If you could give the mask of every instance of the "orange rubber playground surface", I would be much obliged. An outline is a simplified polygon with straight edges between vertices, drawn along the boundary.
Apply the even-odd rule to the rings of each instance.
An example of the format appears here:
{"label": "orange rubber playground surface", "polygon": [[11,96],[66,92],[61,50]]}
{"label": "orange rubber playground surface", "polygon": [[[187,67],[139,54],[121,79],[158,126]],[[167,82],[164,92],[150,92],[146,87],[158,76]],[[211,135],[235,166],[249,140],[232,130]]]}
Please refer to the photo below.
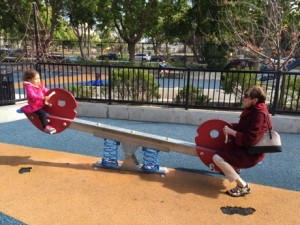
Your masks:
{"label": "orange rubber playground surface", "polygon": [[[137,173],[96,168],[92,166],[100,158],[50,150],[0,143],[0,169],[1,173],[0,212],[25,224],[34,225],[103,225],[146,225],[150,224],[165,225],[219,225],[231,225],[240,224],[245,225],[264,224],[293,225],[300,224],[300,192],[259,185],[250,183],[251,188],[253,193],[239,198],[233,198],[226,195],[225,191],[231,187],[227,180],[221,178],[170,169],[166,176],[155,174]],[[31,167],[30,172],[18,173],[21,167]],[[247,215],[247,211],[253,213]]]}

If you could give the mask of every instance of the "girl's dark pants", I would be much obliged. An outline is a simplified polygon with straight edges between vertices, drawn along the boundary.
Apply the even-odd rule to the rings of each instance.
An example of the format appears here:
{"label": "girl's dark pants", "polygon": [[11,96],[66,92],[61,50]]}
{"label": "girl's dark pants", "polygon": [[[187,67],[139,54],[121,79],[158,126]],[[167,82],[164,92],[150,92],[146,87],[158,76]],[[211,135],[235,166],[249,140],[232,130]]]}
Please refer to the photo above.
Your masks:
{"label": "girl's dark pants", "polygon": [[48,124],[47,117],[47,116],[46,112],[42,109],[39,109],[39,110],[35,112],[38,114],[39,118],[42,123],[44,129]]}

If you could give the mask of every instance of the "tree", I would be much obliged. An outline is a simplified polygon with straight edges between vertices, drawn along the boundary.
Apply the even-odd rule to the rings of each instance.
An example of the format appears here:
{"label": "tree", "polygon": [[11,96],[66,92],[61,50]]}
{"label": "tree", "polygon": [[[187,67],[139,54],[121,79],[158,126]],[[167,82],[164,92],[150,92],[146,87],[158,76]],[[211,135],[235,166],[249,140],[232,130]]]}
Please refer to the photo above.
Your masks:
{"label": "tree", "polygon": [[[295,55],[296,50],[299,46],[299,40],[300,30],[298,24],[300,20],[296,21],[291,15],[292,7],[291,1],[257,0],[252,0],[242,1],[238,0],[234,1],[230,1],[210,0],[223,7],[222,8],[218,15],[218,21],[228,33],[232,34],[231,39],[224,40],[234,48],[249,53],[250,55],[258,60],[267,64],[277,71],[280,71],[284,69],[289,59]],[[284,63],[279,63],[283,60],[284,58]]]}
{"label": "tree", "polygon": [[46,0],[44,1],[40,0],[34,1],[37,3],[32,5],[31,1],[21,0],[2,0],[0,4],[0,25],[6,34],[9,34],[13,37],[17,36],[23,38],[23,40],[35,41],[35,30],[33,18],[34,18],[34,12],[33,7],[35,7],[38,26],[39,40],[39,47],[38,51],[41,53],[46,53],[49,45],[55,36],[55,32],[62,18],[61,11],[62,13],[62,5],[63,1],[55,0]]}
{"label": "tree", "polygon": [[277,71],[277,79],[276,84],[277,88],[281,87],[280,93],[276,92],[274,100],[275,103],[273,107],[275,108],[278,102],[279,107],[283,105],[285,89],[285,78],[281,76],[281,71],[285,69],[290,59],[295,56],[298,51],[300,42],[300,36],[299,17],[293,17],[298,8],[299,1],[273,0],[250,0],[244,1],[238,0],[232,1],[210,0],[217,5],[222,6],[222,10],[218,13],[218,21],[227,31],[227,33],[232,33],[230,44],[235,44],[231,46],[236,49],[241,50],[247,53],[258,61],[268,65],[275,71]]}
{"label": "tree", "polygon": [[153,25],[157,23],[158,15],[158,0],[130,0],[132,1],[124,0],[99,0],[98,5],[98,9],[97,18],[100,24],[114,26],[121,37],[128,45],[129,56],[129,60],[133,62],[134,60],[135,49],[135,45],[141,40],[146,31],[150,29]]}
{"label": "tree", "polygon": [[187,22],[187,26],[184,22],[184,16],[187,11],[188,6],[187,1],[175,1],[163,0],[159,1],[158,14],[158,19],[157,23],[153,23],[150,29],[146,34],[146,38],[152,43],[155,54],[159,54],[160,49],[163,43],[172,43],[176,42],[180,40],[185,40],[184,36],[187,34],[190,28],[190,26]]}
{"label": "tree", "polygon": [[[170,4],[170,1],[162,1],[164,6],[163,15],[167,15],[164,18],[163,24],[166,40],[170,42],[181,42],[190,47],[194,55],[194,60],[199,63],[203,63],[204,61],[211,67],[216,68],[216,66],[223,66],[224,63],[219,59],[225,58],[225,54],[226,48],[221,44],[225,43],[216,38],[220,32],[224,35],[224,32],[220,28],[220,24],[215,18],[221,7],[208,1],[203,1],[193,0],[191,1],[177,1],[173,4]],[[218,49],[218,51],[214,50]]]}
{"label": "tree", "polygon": [[42,34],[44,39],[46,49],[50,43],[55,37],[55,32],[60,24],[61,24],[62,16],[63,5],[63,1],[55,0],[45,0],[44,3],[45,4],[42,12],[43,12],[41,16],[43,19],[40,18],[42,24],[44,20],[44,29],[42,30]]}
{"label": "tree", "polygon": [[[12,0],[3,0],[1,1],[0,2],[0,24],[1,30],[6,34],[6,38],[8,33],[15,34],[19,34],[19,30],[20,28],[19,23],[20,21],[19,16],[20,16],[17,12],[13,13],[14,9],[16,12],[15,5]],[[24,31],[24,28],[21,30]]]}
{"label": "tree", "polygon": [[160,54],[160,49],[162,45],[166,40],[164,34],[165,34],[163,30],[163,21],[161,17],[159,20],[159,23],[155,26],[154,24],[150,31],[146,33],[146,37],[153,46],[154,54],[156,55]]}
{"label": "tree", "polygon": [[74,32],[77,37],[81,55],[82,58],[86,58],[86,57],[83,50],[84,47],[88,47],[88,51],[89,49],[90,31],[95,24],[96,24],[95,15],[97,7],[97,4],[92,0],[84,0],[79,2],[71,0],[66,0],[65,5],[65,13],[69,19],[69,22]]}

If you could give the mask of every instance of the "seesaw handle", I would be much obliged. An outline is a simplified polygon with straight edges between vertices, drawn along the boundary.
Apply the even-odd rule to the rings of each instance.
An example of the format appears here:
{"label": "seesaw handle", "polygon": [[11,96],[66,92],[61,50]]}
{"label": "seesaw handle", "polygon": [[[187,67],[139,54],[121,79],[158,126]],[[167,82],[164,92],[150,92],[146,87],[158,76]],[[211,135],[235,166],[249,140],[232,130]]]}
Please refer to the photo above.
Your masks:
{"label": "seesaw handle", "polygon": [[227,145],[228,141],[228,135],[226,133],[225,138],[225,142]]}
{"label": "seesaw handle", "polygon": [[[49,99],[54,95],[57,93],[54,91],[52,92],[48,95]],[[45,105],[47,105],[52,106],[50,105],[52,104],[47,101],[45,101]]]}
{"label": "seesaw handle", "polygon": [[[229,140],[228,135],[227,133],[225,136],[225,143],[227,144]],[[224,128],[227,128],[229,126],[224,126]]]}

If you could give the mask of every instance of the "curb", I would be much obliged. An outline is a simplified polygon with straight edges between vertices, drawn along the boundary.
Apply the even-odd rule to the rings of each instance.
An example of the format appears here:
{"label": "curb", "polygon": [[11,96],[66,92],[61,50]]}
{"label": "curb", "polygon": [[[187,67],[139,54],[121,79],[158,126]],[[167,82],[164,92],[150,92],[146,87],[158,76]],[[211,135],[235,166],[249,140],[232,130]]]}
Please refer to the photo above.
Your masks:
{"label": "curb", "polygon": [[[174,123],[198,126],[205,121],[211,119],[219,119],[231,122],[238,122],[240,113],[235,111],[217,111],[211,110],[191,109],[187,110],[179,108],[166,108],[151,106],[139,106],[117,105],[110,105],[99,103],[78,102],[77,114],[80,116],[98,118],[103,118],[138,121],[165,123]],[[272,116],[273,128],[275,131],[283,133],[293,133],[300,134],[300,117],[283,115]],[[0,106],[0,123],[9,122],[26,118],[26,115],[18,113],[15,111],[27,103],[18,103],[14,105],[4,106]]]}
{"label": "curb", "polygon": [[[78,102],[78,108],[77,110],[78,116],[115,119],[128,120],[164,123],[174,123],[198,126],[205,121],[211,119],[219,119],[231,122],[238,122],[239,116],[241,112],[225,111],[219,111],[195,109],[190,109],[188,110],[176,108],[165,108],[149,106],[139,106],[117,105],[110,105],[99,103],[94,103]],[[273,128],[276,132],[289,133],[300,133],[300,117],[280,115],[272,116]]]}

